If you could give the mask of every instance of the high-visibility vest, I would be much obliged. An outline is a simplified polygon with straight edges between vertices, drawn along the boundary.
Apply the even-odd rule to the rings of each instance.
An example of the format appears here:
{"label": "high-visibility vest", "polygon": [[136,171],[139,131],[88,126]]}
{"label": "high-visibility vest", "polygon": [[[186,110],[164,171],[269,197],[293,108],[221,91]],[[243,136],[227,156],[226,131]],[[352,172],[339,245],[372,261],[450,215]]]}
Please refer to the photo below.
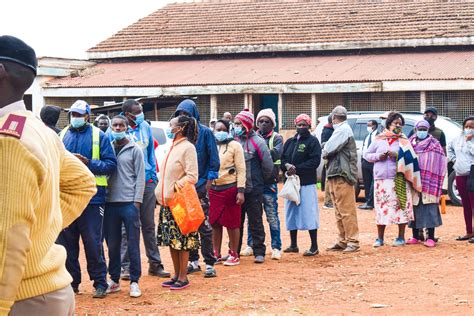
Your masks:
{"label": "high-visibility vest", "polygon": [[[270,151],[273,150],[274,146],[274,140],[276,133],[277,132],[272,132],[272,135],[269,140],[269,147]],[[279,165],[277,166],[281,165],[281,161],[280,159],[276,161],[275,160],[274,165]]]}
{"label": "high-visibility vest", "polygon": [[[100,129],[92,125],[90,125],[92,128],[92,160],[100,160]],[[95,177],[97,186],[107,186],[107,177],[105,176],[96,175]],[[70,126],[66,126],[60,133],[59,136],[62,142],[66,133]]]}

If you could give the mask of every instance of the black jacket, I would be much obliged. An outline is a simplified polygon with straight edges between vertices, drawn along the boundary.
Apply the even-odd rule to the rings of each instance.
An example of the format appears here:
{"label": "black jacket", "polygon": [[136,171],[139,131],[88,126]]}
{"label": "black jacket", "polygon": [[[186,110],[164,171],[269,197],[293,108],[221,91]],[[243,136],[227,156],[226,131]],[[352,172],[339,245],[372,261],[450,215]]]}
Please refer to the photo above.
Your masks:
{"label": "black jacket", "polygon": [[296,173],[300,178],[300,184],[303,185],[317,184],[317,169],[320,163],[321,157],[321,147],[317,138],[311,134],[305,137],[301,137],[298,141],[298,135],[295,136],[287,140],[284,146],[282,157],[281,168],[283,172],[287,171],[285,166],[288,162],[296,167]]}
{"label": "black jacket", "polygon": [[323,143],[327,142],[332,135],[334,131],[334,129],[331,124],[326,124],[323,128],[321,136],[321,143]]}

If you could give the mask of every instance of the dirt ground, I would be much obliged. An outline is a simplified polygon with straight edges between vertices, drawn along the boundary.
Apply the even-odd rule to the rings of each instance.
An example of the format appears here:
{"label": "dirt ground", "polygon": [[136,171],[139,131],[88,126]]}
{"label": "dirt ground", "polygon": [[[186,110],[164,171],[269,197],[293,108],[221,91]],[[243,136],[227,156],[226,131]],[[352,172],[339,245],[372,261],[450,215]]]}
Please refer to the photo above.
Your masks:
{"label": "dirt ground", "polygon": [[[242,257],[240,266],[228,267],[221,265],[216,266],[218,278],[205,279],[202,274],[194,274],[189,277],[192,286],[177,293],[161,287],[162,279],[146,275],[148,267],[143,249],[142,262],[143,276],[140,281],[143,297],[133,299],[129,297],[128,282],[122,281],[122,291],[111,295],[102,300],[91,298],[92,286],[88,279],[83,251],[81,257],[83,273],[82,293],[76,296],[76,312],[81,315],[113,315],[224,314],[321,314],[327,315],[366,314],[470,315],[474,315],[474,245],[453,240],[465,231],[461,207],[447,206],[447,213],[443,215],[444,225],[436,231],[441,240],[436,248],[430,249],[420,245],[397,248],[388,245],[378,249],[371,246],[377,236],[373,211],[358,211],[361,247],[361,252],[349,255],[323,251],[336,239],[336,228],[333,210],[320,209],[321,227],[318,233],[320,253],[317,257],[303,257],[302,252],[309,247],[309,237],[306,231],[298,233],[300,254],[284,254],[280,261],[271,260],[269,254],[265,263],[261,265],[253,264],[253,257]],[[166,270],[173,269],[168,249],[160,248]],[[282,220],[282,237],[283,247],[289,246],[289,235]],[[390,242],[397,233],[396,226],[387,227],[386,241]],[[267,255],[271,251],[269,234],[267,230]],[[284,218],[282,204],[280,200],[280,219]],[[322,206],[322,196],[320,192],[318,205]],[[407,239],[411,235],[407,229]]]}

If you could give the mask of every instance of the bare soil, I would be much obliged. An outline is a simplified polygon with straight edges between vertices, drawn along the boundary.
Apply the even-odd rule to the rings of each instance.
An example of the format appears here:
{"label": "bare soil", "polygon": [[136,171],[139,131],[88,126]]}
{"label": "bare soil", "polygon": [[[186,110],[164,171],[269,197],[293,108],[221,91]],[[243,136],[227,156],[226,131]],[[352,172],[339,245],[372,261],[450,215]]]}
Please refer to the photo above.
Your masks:
{"label": "bare soil", "polygon": [[[474,245],[463,242],[455,241],[455,237],[464,233],[462,208],[447,205],[447,213],[442,216],[444,224],[435,234],[441,239],[436,248],[427,248],[421,245],[398,248],[389,245],[376,249],[371,246],[376,237],[374,211],[358,211],[361,247],[361,252],[348,255],[323,251],[336,239],[336,228],[333,210],[320,209],[321,227],[318,232],[320,255],[313,257],[303,257],[302,252],[309,247],[309,235],[303,231],[298,234],[300,254],[284,254],[280,261],[271,260],[269,254],[265,263],[260,265],[253,263],[253,257],[242,257],[240,266],[228,267],[220,265],[216,266],[218,278],[205,279],[201,273],[189,276],[191,284],[189,288],[177,293],[161,287],[162,278],[147,276],[148,265],[142,248],[142,264],[143,276],[139,282],[143,295],[139,298],[129,298],[128,282],[121,281],[122,291],[101,299],[92,299],[92,286],[88,279],[83,251],[81,255],[84,281],[81,285],[81,294],[76,296],[76,312],[81,315],[118,315],[225,314],[329,314],[333,315],[362,314],[474,315]],[[282,221],[282,240],[284,248],[289,245],[289,233],[285,230],[283,204],[280,200],[280,217]],[[165,267],[170,270],[172,266],[168,248],[160,248]],[[386,238],[388,244],[397,235],[397,227],[387,227]],[[269,232],[267,232],[267,254],[271,252]],[[322,206],[322,196],[320,192],[318,205]],[[410,237],[411,231],[407,230],[406,238]]]}

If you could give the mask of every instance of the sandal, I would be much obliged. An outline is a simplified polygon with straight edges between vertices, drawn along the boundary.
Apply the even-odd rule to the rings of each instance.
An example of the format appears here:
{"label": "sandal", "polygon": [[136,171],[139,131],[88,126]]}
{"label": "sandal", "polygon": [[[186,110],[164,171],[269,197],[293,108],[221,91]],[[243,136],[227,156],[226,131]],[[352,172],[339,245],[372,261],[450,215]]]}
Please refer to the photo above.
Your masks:
{"label": "sandal", "polygon": [[318,254],[319,254],[319,250],[317,248],[315,251],[311,251],[310,249],[308,250],[306,250],[303,254],[303,256],[314,256]]}
{"label": "sandal", "polygon": [[465,235],[463,236],[458,236],[456,239],[456,241],[464,241],[468,240],[474,236],[469,235]]}
{"label": "sandal", "polygon": [[170,285],[170,290],[182,290],[190,286],[189,280],[181,281],[177,280],[171,287]]}

